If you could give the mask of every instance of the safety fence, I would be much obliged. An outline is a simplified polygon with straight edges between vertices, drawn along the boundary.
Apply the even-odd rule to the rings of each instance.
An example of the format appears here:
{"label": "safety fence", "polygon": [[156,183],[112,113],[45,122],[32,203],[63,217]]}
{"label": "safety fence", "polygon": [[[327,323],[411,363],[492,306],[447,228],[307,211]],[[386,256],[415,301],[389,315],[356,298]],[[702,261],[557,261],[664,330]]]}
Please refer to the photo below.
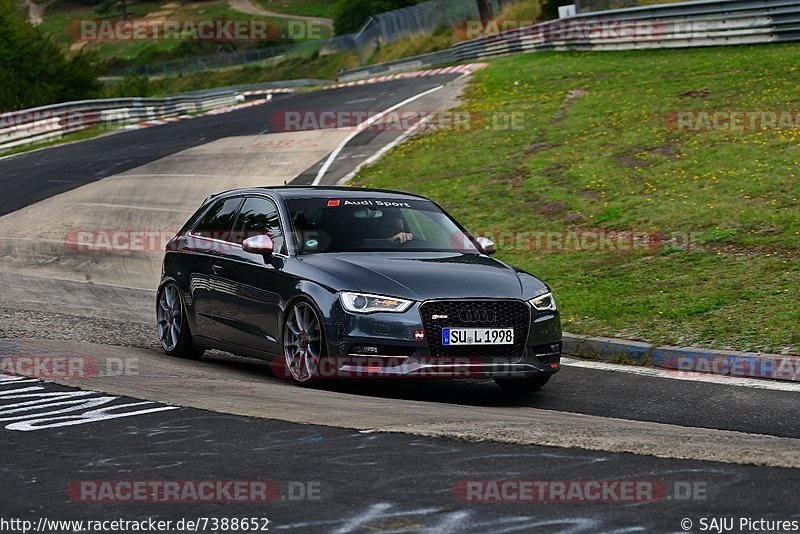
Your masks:
{"label": "safety fence", "polygon": [[340,75],[339,81],[348,81],[421,68],[426,68],[517,53],[551,50],[626,50],[656,48],[671,48],[752,44],[800,40],[800,0],[701,0],[618,10],[595,12],[547,22],[460,42],[447,50],[345,71]]}
{"label": "safety fence", "polygon": [[[358,32],[319,40],[306,40],[293,44],[278,46],[269,46],[256,49],[178,59],[115,69],[108,74],[113,77],[132,75],[143,75],[148,77],[169,76],[260,62],[277,61],[291,57],[309,55],[316,51],[323,55],[341,52],[358,52],[359,64],[364,64],[377,46],[394,42],[407,37],[431,34],[439,28],[450,28],[459,21],[480,18],[477,0],[429,0],[412,6],[378,14],[368,18]],[[490,14],[498,14],[503,5],[512,0],[488,0],[487,7]]]}
{"label": "safety fence", "polygon": [[[357,33],[338,36],[328,40],[322,45],[321,53],[330,53],[342,51],[356,51],[362,65],[377,46],[392,43],[408,37],[428,35],[441,28],[451,28],[460,21],[481,19],[477,0],[430,0],[411,6],[370,16]],[[488,0],[486,8],[491,16],[498,14],[503,6],[512,0]]]}

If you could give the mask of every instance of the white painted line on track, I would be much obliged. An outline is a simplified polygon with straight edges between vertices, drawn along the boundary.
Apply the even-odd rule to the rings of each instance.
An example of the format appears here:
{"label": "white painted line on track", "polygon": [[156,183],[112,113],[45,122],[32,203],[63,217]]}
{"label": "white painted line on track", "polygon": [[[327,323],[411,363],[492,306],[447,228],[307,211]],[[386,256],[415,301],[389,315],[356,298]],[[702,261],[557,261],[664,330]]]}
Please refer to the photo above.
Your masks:
{"label": "white painted line on track", "polygon": [[377,100],[377,98],[373,97],[368,97],[370,98],[366,98],[351,100],[346,101],[343,103],[348,105],[352,104],[356,104],[360,103],[371,102]]}
{"label": "white painted line on track", "polygon": [[418,94],[403,101],[369,118],[357,126],[337,147],[329,156],[312,183],[314,186],[319,185],[324,176],[332,164],[347,144],[355,137],[371,125],[387,114],[415,100],[441,89],[445,85],[440,85]]}
{"label": "white painted line on track", "polygon": [[[117,396],[109,396],[97,391],[89,390],[68,391],[54,390],[54,383],[49,380],[29,380],[22,376],[0,373],[0,388],[2,388],[3,412],[13,416],[3,418],[2,426],[5,430],[26,432],[79,425],[179,409],[179,406],[160,405],[154,401],[126,402],[124,398]],[[18,384],[29,384],[34,381],[37,385],[18,388]],[[32,401],[13,402],[14,400],[32,398]],[[142,408],[133,410],[129,408]]]}
{"label": "white painted line on track", "polygon": [[564,357],[561,361],[563,366],[625,373],[658,378],[701,382],[743,387],[780,391],[800,392],[800,384],[788,382],[756,379],[732,376],[663,369],[657,368],[633,366],[621,364],[573,359]]}
{"label": "white painted line on track", "polygon": [[65,203],[62,205],[85,206],[90,206],[139,210],[159,211],[172,213],[179,212],[194,213],[195,210],[191,209],[160,208],[156,207],[142,206],[127,205],[107,203],[77,202],[73,202],[69,203]]}
{"label": "white painted line on track", "polygon": [[360,164],[352,171],[338,181],[336,185],[344,185],[351,181],[358,173],[362,169],[373,164],[380,159],[383,155],[403,142],[412,135],[420,128],[429,121],[432,117],[429,115],[418,121],[394,140],[387,144],[374,154]]}
{"label": "white painted line on track", "polygon": [[64,243],[64,239],[49,239],[37,237],[18,237],[0,236],[0,240],[19,241],[23,241],[42,242],[62,244]]}
{"label": "white painted line on track", "polygon": [[230,175],[218,174],[208,174],[186,173],[121,173],[123,174],[114,175],[115,178],[142,177],[151,177],[155,178],[168,177],[205,177],[214,178],[227,177]]}

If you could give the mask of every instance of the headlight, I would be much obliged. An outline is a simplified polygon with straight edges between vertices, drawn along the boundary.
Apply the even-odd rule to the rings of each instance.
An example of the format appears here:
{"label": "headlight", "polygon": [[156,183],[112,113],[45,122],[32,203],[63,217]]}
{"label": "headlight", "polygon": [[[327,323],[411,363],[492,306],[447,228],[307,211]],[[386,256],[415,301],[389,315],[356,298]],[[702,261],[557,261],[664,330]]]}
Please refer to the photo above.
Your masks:
{"label": "headlight", "polygon": [[412,301],[390,297],[377,295],[346,292],[340,293],[340,300],[344,309],[350,312],[357,313],[388,312],[404,312],[412,305]]}
{"label": "headlight", "polygon": [[552,294],[548,292],[532,299],[528,301],[533,307],[536,311],[553,311],[557,310],[556,302]]}

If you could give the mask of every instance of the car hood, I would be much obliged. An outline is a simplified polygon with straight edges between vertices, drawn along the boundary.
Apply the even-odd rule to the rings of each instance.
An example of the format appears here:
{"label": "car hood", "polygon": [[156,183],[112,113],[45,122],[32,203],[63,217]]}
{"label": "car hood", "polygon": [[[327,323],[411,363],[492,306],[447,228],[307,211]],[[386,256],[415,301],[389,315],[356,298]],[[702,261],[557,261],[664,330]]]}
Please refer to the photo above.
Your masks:
{"label": "car hood", "polygon": [[[490,257],[471,254],[451,253],[322,253],[301,256],[302,261],[326,272],[366,293],[394,296],[418,300],[437,298],[531,298],[531,291],[536,292],[546,287],[541,281],[524,272],[518,273],[507,265]],[[527,280],[521,281],[521,276],[525,276]]]}

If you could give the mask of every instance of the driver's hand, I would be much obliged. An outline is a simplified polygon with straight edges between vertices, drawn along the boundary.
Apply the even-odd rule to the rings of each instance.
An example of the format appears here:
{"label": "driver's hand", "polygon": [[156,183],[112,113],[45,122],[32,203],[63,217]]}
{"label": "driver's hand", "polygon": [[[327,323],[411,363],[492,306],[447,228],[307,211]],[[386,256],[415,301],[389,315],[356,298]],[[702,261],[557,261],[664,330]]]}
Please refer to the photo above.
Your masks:
{"label": "driver's hand", "polygon": [[413,240],[413,234],[405,232],[400,232],[389,239],[390,243],[394,243],[403,244]]}

